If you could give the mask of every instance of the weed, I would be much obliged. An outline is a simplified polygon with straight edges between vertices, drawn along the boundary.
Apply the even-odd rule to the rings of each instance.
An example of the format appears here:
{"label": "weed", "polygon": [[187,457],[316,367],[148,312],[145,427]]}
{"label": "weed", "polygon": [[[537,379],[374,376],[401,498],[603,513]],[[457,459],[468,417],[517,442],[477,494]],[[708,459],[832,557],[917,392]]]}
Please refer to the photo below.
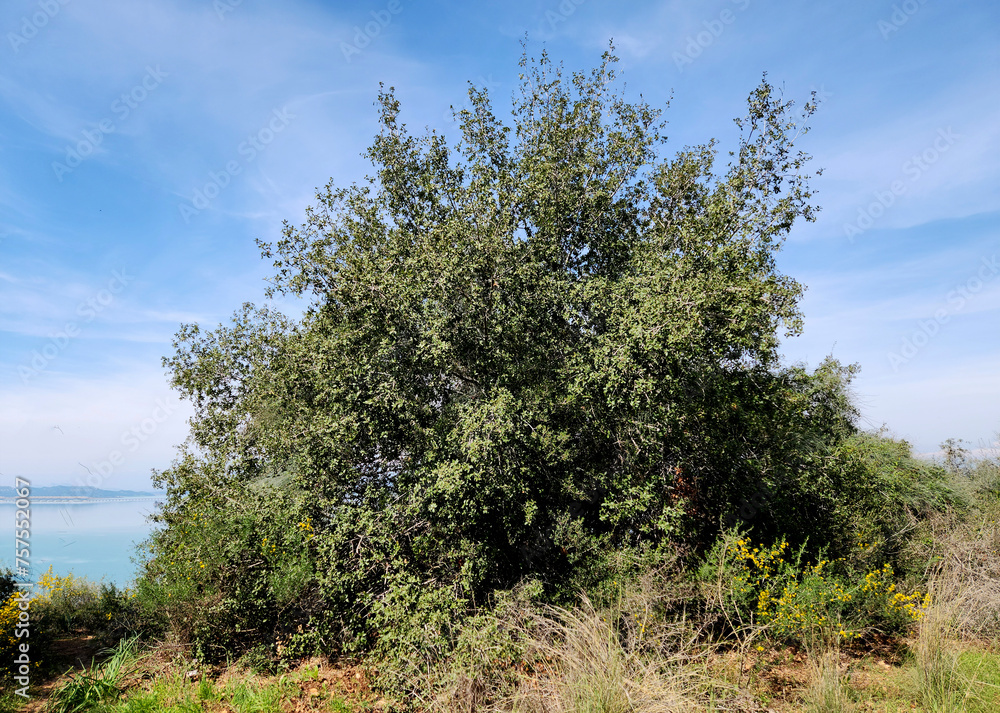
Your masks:
{"label": "weed", "polygon": [[92,709],[105,701],[117,699],[123,691],[123,681],[135,665],[137,638],[123,640],[112,650],[106,652],[111,654],[109,659],[100,665],[93,665],[87,670],[74,674],[51,695],[55,713],[75,713]]}
{"label": "weed", "polygon": [[528,642],[528,653],[521,680],[514,697],[513,707],[521,711],[559,710],[609,713],[699,710],[698,695],[705,683],[702,667],[698,666],[693,639],[685,638],[682,625],[660,624],[657,631],[650,631],[649,620],[637,624],[630,612],[612,610],[598,611],[584,595],[581,606],[570,609],[550,607],[529,620],[523,632]]}

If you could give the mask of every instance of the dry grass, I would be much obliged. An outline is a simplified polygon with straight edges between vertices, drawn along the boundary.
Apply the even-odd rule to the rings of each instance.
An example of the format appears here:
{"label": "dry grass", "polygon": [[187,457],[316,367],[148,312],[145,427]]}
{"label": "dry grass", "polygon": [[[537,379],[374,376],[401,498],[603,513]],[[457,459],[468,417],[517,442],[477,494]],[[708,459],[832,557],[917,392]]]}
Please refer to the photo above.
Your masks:
{"label": "dry grass", "polygon": [[849,692],[843,681],[840,668],[841,656],[840,649],[835,647],[810,657],[808,666],[810,679],[803,696],[807,710],[816,713],[838,713],[855,710],[850,697]]}
{"label": "dry grass", "polygon": [[996,581],[991,581],[987,574],[995,564],[969,559],[969,551],[978,549],[963,539],[956,538],[950,543],[955,549],[939,563],[928,587],[932,602],[919,624],[913,648],[917,689],[922,704],[929,711],[948,713],[968,710],[981,686],[977,670],[964,670],[961,664],[962,640],[972,640],[996,631],[1000,602]]}
{"label": "dry grass", "polygon": [[939,517],[929,522],[929,533],[921,552],[928,564],[928,587],[931,603],[919,625],[913,648],[916,659],[916,684],[922,704],[929,711],[966,711],[981,687],[976,671],[963,671],[960,663],[961,641],[995,640],[1000,633],[1000,526],[996,505],[979,510],[965,520],[952,515]]}
{"label": "dry grass", "polygon": [[654,622],[648,601],[643,608],[646,618],[632,609],[599,612],[585,596],[580,606],[570,609],[550,608],[530,619],[524,633],[528,643],[528,660],[533,663],[525,670],[509,703],[512,710],[536,713],[660,713],[705,710],[705,694],[709,687],[703,651],[696,646],[694,633],[682,623]]}
{"label": "dry grass", "polygon": [[914,674],[920,699],[926,710],[945,713],[965,710],[965,702],[972,689],[972,682],[965,680],[960,672],[958,653],[950,643],[950,623],[952,607],[942,603],[929,609],[920,624],[914,648],[916,663]]}

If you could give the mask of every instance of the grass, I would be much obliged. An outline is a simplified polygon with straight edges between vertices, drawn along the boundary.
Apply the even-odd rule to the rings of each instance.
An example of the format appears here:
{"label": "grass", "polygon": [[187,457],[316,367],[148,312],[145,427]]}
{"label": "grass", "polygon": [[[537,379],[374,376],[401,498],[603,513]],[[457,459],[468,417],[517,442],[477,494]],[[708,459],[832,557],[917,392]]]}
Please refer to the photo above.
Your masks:
{"label": "grass", "polygon": [[285,682],[233,681],[219,686],[206,676],[196,681],[186,681],[183,675],[176,675],[156,682],[148,689],[137,691],[106,711],[119,713],[141,713],[147,711],[167,711],[173,713],[182,713],[207,710],[234,710],[240,713],[260,713],[283,710],[282,702],[292,698],[293,690]]}
{"label": "grass", "polygon": [[655,617],[649,602],[634,597],[609,610],[597,610],[585,596],[580,605],[570,609],[551,607],[539,614],[525,618],[522,633],[527,643],[527,664],[522,670],[509,704],[514,711],[578,711],[582,713],[657,713],[704,710],[704,695],[714,687],[705,662],[710,649],[696,644],[697,635],[687,625]]}
{"label": "grass", "polygon": [[939,606],[929,612],[920,626],[914,651],[916,659],[915,674],[920,701],[927,710],[943,713],[964,711],[974,687],[974,679],[966,678],[960,670],[958,653],[950,643],[948,637],[946,614]]}
{"label": "grass", "polygon": [[198,677],[189,677],[183,666],[175,668],[166,675],[162,675],[145,685],[136,687],[115,704],[99,709],[104,713],[142,713],[160,711],[167,713],[201,713],[205,711],[232,711],[236,713],[271,713],[279,711],[329,711],[335,713],[344,713],[365,708],[362,704],[349,705],[344,698],[331,691],[328,683],[306,669],[277,676],[261,676],[239,670],[229,670],[216,679],[200,672]]}
{"label": "grass", "polygon": [[[847,627],[839,618],[847,593],[859,600],[875,575],[853,584],[813,565],[794,565],[804,576],[776,580],[783,552],[735,542],[737,557],[724,560],[731,547],[722,547],[719,564],[693,584],[670,573],[647,572],[628,585],[611,582],[614,587],[570,607],[540,607],[530,596],[512,600],[509,611],[497,609],[489,626],[467,626],[473,662],[445,661],[404,701],[389,703],[368,691],[366,671],[317,660],[276,675],[267,647],[226,668],[209,670],[191,661],[181,648],[162,645],[140,654],[134,639],[123,639],[102,662],[62,676],[43,710],[61,713],[100,711],[104,713],[326,711],[338,713],[374,709],[458,712],[559,713],[652,713],[743,710],[900,713],[904,711],[986,713],[1000,710],[1000,502],[992,498],[970,514],[933,516],[909,535],[910,580],[892,578],[892,587],[928,591],[928,603],[891,637],[876,631],[878,619],[856,621],[860,636],[842,636]],[[26,709],[19,699],[0,691],[0,713]],[[521,647],[515,657],[498,641],[502,632]],[[750,617],[737,597],[753,584]],[[889,598],[890,570],[875,594]],[[756,588],[773,593],[765,612]],[[811,622],[804,608],[813,606],[822,618]]]}
{"label": "grass", "polygon": [[123,691],[124,680],[138,664],[136,653],[136,638],[124,639],[112,650],[105,652],[111,655],[106,661],[99,665],[92,664],[90,669],[71,674],[68,679],[53,692],[51,699],[54,713],[75,713],[94,709],[105,701],[117,699]]}
{"label": "grass", "polygon": [[[210,711],[234,713],[273,713],[283,711],[348,713],[365,709],[369,706],[361,699],[350,705],[345,697],[348,686],[338,686],[336,672],[320,663],[301,666],[296,670],[273,676],[259,675],[240,666],[232,666],[213,677],[212,672],[193,669],[190,660],[175,655],[167,662],[162,661],[164,652],[155,650],[140,655],[135,639],[121,641],[104,662],[65,675],[49,696],[45,710],[54,713],[203,713]],[[23,702],[5,693],[0,700],[0,711],[15,711],[24,708]]]}
{"label": "grass", "polygon": [[849,692],[841,678],[840,667],[840,650],[835,648],[809,658],[810,680],[804,694],[805,710],[815,713],[837,713],[853,709]]}
{"label": "grass", "polygon": [[984,713],[1000,710],[1000,654],[994,651],[971,648],[960,652],[958,659],[958,670],[959,674],[970,680],[974,681],[973,695],[969,703],[968,710],[974,713]]}
{"label": "grass", "polygon": [[[1000,710],[1000,654],[992,641],[961,641],[933,615],[927,617],[912,638],[875,650],[858,646],[842,650],[835,644],[810,650],[788,648],[757,638],[746,650],[699,647],[689,629],[652,617],[637,624],[631,613],[637,601],[623,601],[617,610],[599,610],[585,599],[576,607],[540,611],[520,624],[532,643],[525,660],[513,666],[516,673],[508,688],[494,688],[489,696],[442,698],[408,710],[598,713],[644,713],[773,709],[782,713],[868,711],[883,713],[957,711],[979,713]],[[375,707],[375,696],[343,684],[360,680],[358,670],[340,670],[319,659],[279,675],[260,675],[237,665],[209,672],[196,667],[176,650],[154,650],[141,656],[126,644],[115,651],[129,652],[65,678],[61,690],[87,690],[87,681],[106,680],[115,688],[106,696],[91,696],[79,710],[107,713],[152,713],[320,711],[339,713],[385,708],[384,702]],[[45,710],[60,710],[56,695]]]}

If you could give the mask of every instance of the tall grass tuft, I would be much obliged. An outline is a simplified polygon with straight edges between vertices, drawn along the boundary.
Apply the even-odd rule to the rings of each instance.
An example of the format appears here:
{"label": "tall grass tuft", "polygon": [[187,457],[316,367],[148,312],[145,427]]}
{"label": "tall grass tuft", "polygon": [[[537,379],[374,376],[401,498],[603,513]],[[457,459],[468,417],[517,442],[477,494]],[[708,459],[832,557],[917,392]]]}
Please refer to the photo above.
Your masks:
{"label": "tall grass tuft", "polygon": [[810,656],[810,682],[806,689],[804,697],[806,708],[810,713],[842,713],[855,710],[839,670],[840,657],[839,647]]}
{"label": "tall grass tuft", "polygon": [[90,669],[71,675],[69,679],[53,692],[51,699],[52,710],[56,713],[76,713],[93,709],[107,701],[116,700],[124,690],[124,680],[136,666],[137,637],[121,640],[117,646],[107,652],[111,656],[100,665],[91,665]]}
{"label": "tall grass tuft", "polygon": [[959,669],[959,654],[950,644],[950,618],[947,602],[929,607],[919,626],[915,646],[917,688],[921,702],[928,710],[937,713],[955,713],[966,710],[965,702],[972,692],[974,683],[964,678]]}
{"label": "tall grass tuft", "polygon": [[530,619],[523,633],[528,644],[528,663],[513,700],[513,710],[535,713],[548,712],[599,713],[660,713],[701,710],[697,695],[706,678],[694,652],[694,640],[681,625],[661,624],[654,629],[649,622],[628,613],[611,610],[598,611],[585,596],[580,606],[569,609],[551,607]]}

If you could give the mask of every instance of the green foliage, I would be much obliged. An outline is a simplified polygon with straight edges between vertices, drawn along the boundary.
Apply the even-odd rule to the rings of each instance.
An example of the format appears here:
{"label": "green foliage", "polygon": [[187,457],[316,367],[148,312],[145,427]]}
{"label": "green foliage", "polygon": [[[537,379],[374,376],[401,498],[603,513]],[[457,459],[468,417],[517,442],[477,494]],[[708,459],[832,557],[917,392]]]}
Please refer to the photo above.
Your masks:
{"label": "green foliage", "polygon": [[157,665],[156,676],[143,678],[141,682],[114,700],[107,700],[94,709],[106,713],[197,713],[207,710],[225,710],[237,713],[269,713],[286,710],[333,711],[344,713],[351,710],[342,699],[330,695],[325,691],[307,697],[303,695],[300,686],[309,676],[303,673],[283,675],[277,680],[249,676],[223,677],[217,680],[208,675],[201,675],[194,681],[186,675],[189,666],[165,670]]}
{"label": "green foliage", "polygon": [[119,591],[113,584],[98,583],[72,575],[55,575],[51,567],[39,577],[35,587],[29,590],[28,610],[30,617],[30,639],[15,638],[15,627],[22,603],[18,594],[12,594],[0,602],[0,679],[8,679],[13,674],[16,646],[20,643],[29,643],[34,676],[58,669],[62,662],[52,657],[54,639],[85,633],[91,635],[96,645],[112,645],[127,637],[148,631],[141,620],[139,608],[130,590]]}
{"label": "green foliage", "polygon": [[436,592],[432,598],[421,601],[413,610],[410,618],[402,618],[402,607],[395,609],[396,619],[381,618],[379,623],[385,632],[372,656],[377,685],[410,696],[427,695],[428,691],[452,690],[461,683],[501,679],[510,676],[510,665],[523,656],[524,648],[516,630],[516,624],[534,605],[534,600],[542,593],[538,582],[526,582],[512,590],[496,592],[487,605],[472,613],[448,600],[446,592]]}
{"label": "green foliage", "polygon": [[240,667],[259,675],[267,675],[275,673],[277,669],[277,662],[275,656],[268,646],[258,645],[249,649],[239,658],[238,663]]}
{"label": "green foliage", "polygon": [[95,643],[110,647],[118,644],[121,640],[153,633],[147,623],[132,589],[120,589],[112,583],[102,582],[98,583],[71,574],[59,576],[53,574],[51,568],[40,579],[36,597],[33,602],[35,626],[32,636],[56,637],[85,632],[94,637]]}
{"label": "green foliage", "polygon": [[858,433],[842,441],[833,451],[825,473],[825,486],[828,490],[826,516],[831,525],[828,530],[820,534],[836,556],[843,556],[854,549],[854,537],[875,545],[880,557],[898,566],[904,543],[903,535],[912,528],[916,518],[949,508],[963,508],[966,502],[947,480],[945,471],[931,462],[914,458],[909,443],[871,433]]}
{"label": "green foliage", "polygon": [[33,617],[35,621],[35,633],[42,633],[49,636],[61,636],[83,630],[97,637],[98,641],[109,644],[118,642],[143,630],[139,609],[134,599],[134,592],[128,589],[120,590],[112,583],[97,583],[71,574],[60,576],[54,575],[51,569],[39,579],[39,589],[33,604]]}
{"label": "green foliage", "polygon": [[1000,454],[994,451],[992,456],[971,459],[967,473],[968,480],[971,484],[973,497],[983,510],[995,513],[1000,511]]}
{"label": "green foliage", "polygon": [[15,581],[12,570],[8,567],[0,568],[0,602],[5,602],[8,598],[16,589]]}
{"label": "green foliage", "polygon": [[969,449],[964,446],[965,441],[962,439],[948,438],[940,445],[943,455],[943,466],[951,475],[967,475],[973,464]]}
{"label": "green foliage", "polygon": [[769,546],[759,545],[737,532],[729,532],[718,541],[701,569],[700,576],[703,581],[720,586],[720,605],[729,624],[737,629],[760,627],[778,641],[791,641],[808,646],[839,640],[846,642],[861,637],[870,630],[898,634],[923,617],[930,603],[930,594],[918,591],[907,593],[899,589],[895,572],[888,563],[866,570],[845,559],[832,560],[821,557],[812,564],[803,559],[804,546],[794,552],[785,538]]}
{"label": "green foliage", "polygon": [[[7,568],[0,570],[0,658],[0,681],[7,689],[9,682],[9,678],[12,674],[11,662],[15,656],[17,640],[15,633],[15,628],[19,611],[15,594],[17,589],[12,571]],[[0,697],[0,711],[4,710],[4,702]]]}
{"label": "green foliage", "polygon": [[123,681],[135,666],[137,638],[121,640],[115,648],[104,653],[111,655],[104,663],[97,665],[92,664],[90,669],[73,674],[52,693],[50,700],[54,713],[75,713],[97,709],[103,702],[116,700],[123,691]]}
{"label": "green foliage", "polygon": [[412,646],[433,657],[455,649],[461,624],[499,592],[530,578],[556,598],[595,574],[609,551],[697,553],[712,543],[722,522],[747,521],[760,534],[795,527],[803,536],[837,523],[827,461],[855,426],[848,388],[855,369],[827,359],[814,373],[778,363],[778,334],[798,332],[801,285],[776,270],[775,254],[796,220],[814,218],[804,154],[794,148],[815,105],[807,102],[800,114],[765,80],[750,94],[738,144],[718,170],[714,141],[664,157],[661,111],[626,99],[616,87],[616,59],[609,51],[592,73],[567,75],[547,57],[522,63],[522,85],[510,127],[497,117],[486,91],[470,87],[471,108],[457,113],[463,137],[453,150],[435,133],[418,138],[407,132],[392,88],[378,94],[380,132],[367,154],[376,169],[363,185],[321,190],[302,227],[287,226],[277,244],[261,246],[276,268],[272,291],[311,299],[301,321],[246,304],[230,325],[206,332],[196,325],[182,326],[166,364],[174,386],[196,407],[190,441],[156,482],[169,492],[153,539],[141,598],[209,659],[273,642],[297,651],[388,652]]}
{"label": "green foliage", "polygon": [[[215,499],[188,499],[181,511],[166,511],[159,517],[164,526],[154,532],[148,545],[158,556],[149,560],[136,594],[145,610],[191,642],[206,660],[223,660],[229,652],[241,652],[263,641],[271,645],[303,632],[303,624],[316,623],[323,614],[323,599],[317,592],[317,559],[312,521],[300,499],[291,493],[277,491],[272,484],[262,483],[224,506]],[[326,631],[320,626],[311,626],[309,633],[314,648]],[[311,643],[300,639],[300,647]]]}
{"label": "green foliage", "polygon": [[0,678],[4,683],[3,687],[0,691],[0,713],[13,713],[22,707],[25,700],[14,692],[14,686],[10,685],[2,678]]}

